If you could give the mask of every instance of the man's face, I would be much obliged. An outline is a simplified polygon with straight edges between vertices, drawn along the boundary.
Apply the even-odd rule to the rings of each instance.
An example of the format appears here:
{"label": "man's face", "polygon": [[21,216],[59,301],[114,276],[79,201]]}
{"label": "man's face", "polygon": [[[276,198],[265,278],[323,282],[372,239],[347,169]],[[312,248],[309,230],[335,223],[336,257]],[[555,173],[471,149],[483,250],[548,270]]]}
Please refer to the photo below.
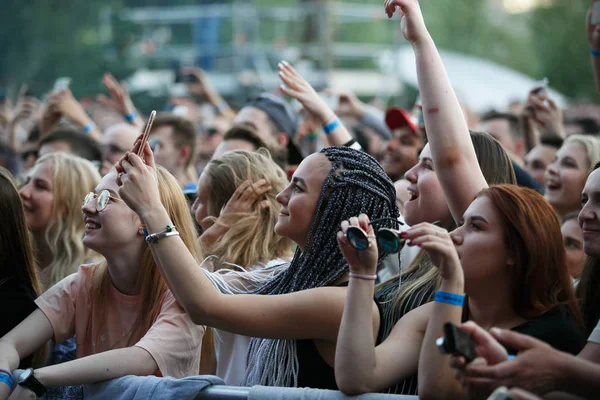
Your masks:
{"label": "man's face", "polygon": [[172,173],[175,173],[179,166],[182,165],[181,156],[181,151],[176,147],[173,135],[173,128],[168,126],[163,126],[152,130],[149,138],[156,141],[156,146],[154,152],[156,163],[162,166]]}
{"label": "man's face", "polygon": [[268,115],[263,111],[254,107],[243,107],[237,115],[234,121],[234,124],[244,125],[256,131],[256,133],[267,145],[279,148],[287,146],[287,137],[283,134],[273,135],[271,128],[271,124]]}
{"label": "man's face", "polygon": [[510,125],[508,121],[503,119],[494,119],[484,122],[480,123],[477,130],[488,133],[501,143],[504,149],[514,154],[516,153],[515,142],[510,130]]}
{"label": "man's face", "polygon": [[137,131],[128,128],[122,129],[118,128],[109,129],[102,138],[103,150],[103,163],[101,169],[102,176],[106,175],[110,170],[120,159],[126,152],[132,149],[138,134]]}
{"label": "man's face", "polygon": [[544,186],[544,175],[547,167],[553,160],[557,152],[556,148],[546,145],[540,144],[536,146],[525,156],[524,161],[525,170],[540,184]]}
{"label": "man's face", "polygon": [[383,152],[381,164],[388,176],[394,181],[401,179],[408,170],[418,163],[418,153],[423,145],[422,140],[407,126],[395,129],[392,136]]}

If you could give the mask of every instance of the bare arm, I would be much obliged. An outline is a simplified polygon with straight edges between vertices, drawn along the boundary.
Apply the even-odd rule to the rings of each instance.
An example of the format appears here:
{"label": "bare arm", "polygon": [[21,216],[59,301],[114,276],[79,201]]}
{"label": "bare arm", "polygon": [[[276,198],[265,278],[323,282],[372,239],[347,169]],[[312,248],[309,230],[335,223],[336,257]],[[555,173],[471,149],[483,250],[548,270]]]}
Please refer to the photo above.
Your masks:
{"label": "bare arm", "polygon": [[[280,77],[285,86],[281,86],[281,90],[287,95],[299,101],[308,112],[324,127],[336,119],[336,115],[308,82],[288,63],[284,61],[278,65]],[[337,127],[330,132],[326,137],[329,146],[342,146],[350,142],[353,138],[344,125],[340,122]]]}
{"label": "bare arm", "polygon": [[405,14],[402,25],[404,35],[411,44],[415,53],[420,94],[423,106],[425,124],[435,168],[454,220],[459,221],[477,193],[488,186],[479,166],[464,116],[458,100],[451,85],[439,54],[434,43],[425,26],[419,5],[417,0],[387,0],[386,9],[390,18],[395,11],[395,6],[399,6]]}
{"label": "bare arm", "polygon": [[[600,51],[600,25],[593,25],[591,22],[591,7],[586,17],[586,29],[587,37],[591,50]],[[597,93],[600,95],[600,58],[592,55],[591,59],[592,69],[594,77],[595,85]]]}
{"label": "bare arm", "polygon": [[152,356],[145,350],[136,346],[126,348],[111,350],[63,363],[35,370],[36,377],[45,387],[68,386],[99,382],[129,375],[145,376],[154,374],[158,370],[158,366]]}

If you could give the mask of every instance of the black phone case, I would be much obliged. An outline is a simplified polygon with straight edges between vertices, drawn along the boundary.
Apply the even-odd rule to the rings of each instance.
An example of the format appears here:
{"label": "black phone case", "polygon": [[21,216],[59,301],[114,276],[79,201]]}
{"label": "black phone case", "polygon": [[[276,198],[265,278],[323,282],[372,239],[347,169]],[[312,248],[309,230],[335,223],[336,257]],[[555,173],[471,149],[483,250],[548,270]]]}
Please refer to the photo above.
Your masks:
{"label": "black phone case", "polygon": [[446,323],[444,326],[444,343],[447,353],[452,354],[457,354],[463,356],[467,362],[473,361],[476,357],[476,353],[474,341],[471,334],[461,329],[452,323]]}

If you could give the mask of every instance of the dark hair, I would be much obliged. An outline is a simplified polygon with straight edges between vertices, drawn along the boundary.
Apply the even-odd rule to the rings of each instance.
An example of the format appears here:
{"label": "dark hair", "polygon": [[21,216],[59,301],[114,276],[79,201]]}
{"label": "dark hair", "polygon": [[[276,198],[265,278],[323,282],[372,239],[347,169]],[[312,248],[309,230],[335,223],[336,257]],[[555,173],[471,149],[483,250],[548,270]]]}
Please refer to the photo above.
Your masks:
{"label": "dark hair", "polygon": [[[396,195],[393,183],[377,161],[365,152],[343,147],[326,147],[320,153],[327,157],[331,166],[324,181],[307,237],[304,251],[297,249],[289,267],[254,292],[260,294],[282,294],[331,285],[348,271],[348,265],[339,248],[336,237],[341,222],[362,213],[367,214],[371,219],[382,218],[390,218],[378,226],[397,229],[399,212],[396,202]],[[282,386],[297,385],[296,342],[292,340],[282,340],[253,338],[250,344],[245,384],[256,384]],[[379,256],[379,263],[388,254],[381,252]]]}
{"label": "dark hair", "polygon": [[594,135],[600,133],[600,127],[598,123],[595,119],[587,117],[581,117],[577,118],[564,118],[564,124],[575,125],[580,126],[583,130],[583,134],[592,134]]}
{"label": "dark hair", "polygon": [[152,130],[155,130],[162,127],[168,127],[172,128],[172,133],[174,145],[179,149],[183,148],[184,146],[188,146],[190,149],[190,153],[189,157],[186,161],[186,167],[190,164],[193,159],[196,141],[196,135],[193,123],[187,119],[171,113],[159,113],[156,117],[153,123]]}
{"label": "dark hair", "polygon": [[522,138],[522,136],[520,128],[519,119],[516,115],[508,113],[502,113],[492,110],[482,115],[480,121],[482,122],[486,122],[494,120],[504,120],[508,122],[510,131],[513,138],[518,139]]}
{"label": "dark hair", "polygon": [[548,146],[553,148],[558,149],[562,146],[564,141],[563,138],[553,135],[549,135],[551,136],[542,136],[540,140],[540,144]]}
{"label": "dark hair", "polygon": [[61,126],[52,131],[47,135],[41,138],[40,143],[40,148],[45,145],[60,142],[66,142],[69,146],[73,154],[90,161],[100,161],[102,158],[102,153],[101,148],[98,142],[89,136],[72,128]]}
{"label": "dark hair", "polygon": [[34,124],[32,128],[28,131],[27,142],[36,142],[40,140],[41,132],[38,124]]}

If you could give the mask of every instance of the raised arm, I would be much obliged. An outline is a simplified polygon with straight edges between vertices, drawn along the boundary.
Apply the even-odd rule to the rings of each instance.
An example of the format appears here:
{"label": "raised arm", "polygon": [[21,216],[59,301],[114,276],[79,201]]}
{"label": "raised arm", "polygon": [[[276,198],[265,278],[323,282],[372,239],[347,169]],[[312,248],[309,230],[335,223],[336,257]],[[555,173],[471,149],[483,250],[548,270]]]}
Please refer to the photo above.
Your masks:
{"label": "raised arm", "polygon": [[[188,250],[183,241],[177,236],[162,239],[157,243],[150,244],[153,256],[174,296],[196,324],[206,325],[246,336],[285,339],[320,339],[335,342],[343,308],[346,288],[320,288],[277,296],[241,295],[234,296],[221,294],[211,283]],[[155,165],[150,147],[146,144],[144,153],[146,164],[132,152],[126,154],[118,165],[125,170],[121,178],[119,193],[122,198],[140,217],[145,223],[149,232],[159,232],[172,223],[160,200],[154,171]]]}
{"label": "raised arm", "polygon": [[342,146],[353,140],[353,138],[343,124],[339,120],[334,112],[325,102],[308,82],[286,61],[282,61],[278,66],[280,78],[285,85],[280,86],[283,93],[299,101],[302,105],[321,125],[325,130],[329,129],[325,127],[333,128],[329,133],[326,131],[327,142],[329,146]]}
{"label": "raised arm", "polygon": [[488,186],[479,166],[470,136],[467,124],[458,100],[451,85],[436,47],[425,25],[418,0],[386,0],[385,11],[391,19],[397,7],[404,13],[402,20],[402,30],[405,37],[411,44],[415,53],[419,87],[423,108],[426,130],[436,172],[442,187],[451,212],[455,220],[459,221],[477,193]]}
{"label": "raised arm", "polygon": [[[338,235],[338,244],[350,266],[351,276],[336,347],[335,366],[336,381],[340,390],[348,394],[357,394],[384,390],[417,372],[418,359],[427,319],[427,309],[414,310],[402,318],[394,327],[388,338],[381,345],[375,346],[376,335],[371,320],[374,291],[374,280],[363,279],[369,276],[374,277],[377,266],[377,248],[372,227],[368,223],[368,217],[364,215],[342,222],[342,230]],[[349,226],[360,226],[369,236],[370,245],[368,249],[360,252],[350,246],[345,235]]]}
{"label": "raised arm", "polygon": [[114,110],[119,113],[131,124],[140,128],[144,126],[144,122],[135,107],[128,92],[126,83],[123,81],[119,83],[110,73],[106,73],[104,76],[102,81],[109,93],[110,97],[101,94],[97,96],[97,100],[102,104]]}
{"label": "raised arm", "polygon": [[591,53],[591,57],[592,69],[594,77],[595,85],[597,93],[600,97],[600,25],[594,25],[591,23],[592,9],[591,7],[586,17],[586,29],[587,37],[590,47]]}

